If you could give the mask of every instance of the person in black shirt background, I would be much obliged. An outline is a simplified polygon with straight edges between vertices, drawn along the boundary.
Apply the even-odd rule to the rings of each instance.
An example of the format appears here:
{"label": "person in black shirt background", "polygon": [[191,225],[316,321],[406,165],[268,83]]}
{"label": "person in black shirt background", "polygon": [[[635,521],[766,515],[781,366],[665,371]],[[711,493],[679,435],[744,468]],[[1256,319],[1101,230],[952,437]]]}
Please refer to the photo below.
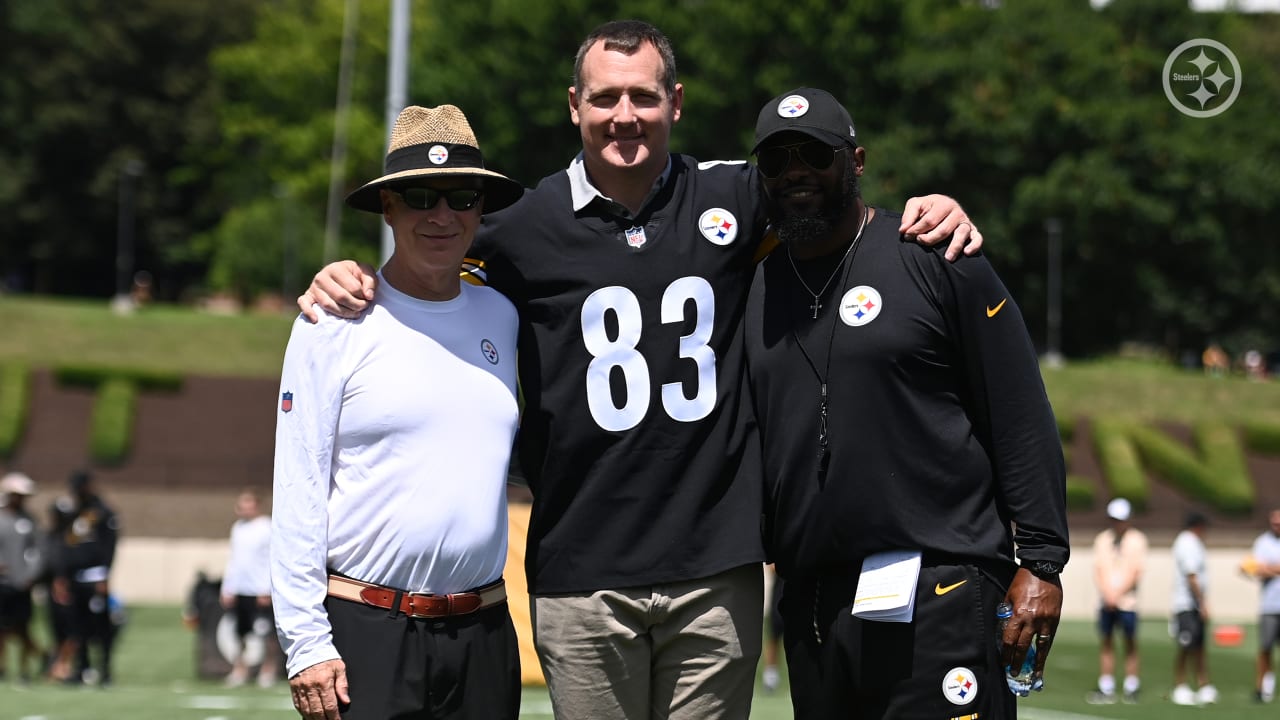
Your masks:
{"label": "person in black shirt background", "polygon": [[[56,499],[51,510],[53,525],[50,535],[51,595],[56,625],[61,620],[65,625],[54,635],[66,635],[60,640],[52,673],[55,678],[72,683],[95,681],[105,686],[111,683],[111,654],[115,634],[110,605],[109,582],[120,526],[117,514],[96,494],[89,471],[75,471],[68,480],[68,493]],[[96,669],[91,666],[91,646],[97,646],[99,665]]]}

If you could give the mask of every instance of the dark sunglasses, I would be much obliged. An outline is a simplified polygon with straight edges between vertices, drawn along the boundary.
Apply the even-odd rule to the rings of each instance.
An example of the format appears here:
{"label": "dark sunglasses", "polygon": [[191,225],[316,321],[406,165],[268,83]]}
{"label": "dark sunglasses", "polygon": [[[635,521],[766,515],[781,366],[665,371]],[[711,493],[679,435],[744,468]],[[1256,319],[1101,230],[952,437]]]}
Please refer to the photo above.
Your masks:
{"label": "dark sunglasses", "polygon": [[406,205],[413,209],[426,210],[434,208],[443,196],[448,207],[456,211],[464,211],[474,208],[483,195],[483,191],[476,189],[450,189],[444,190],[422,187],[409,187],[395,190],[402,198]]}
{"label": "dark sunglasses", "polygon": [[771,146],[760,149],[757,154],[757,167],[765,178],[774,179],[780,176],[790,164],[793,152],[806,165],[816,171],[825,171],[832,166],[837,152],[847,149],[847,146],[834,147],[818,139],[794,144]]}

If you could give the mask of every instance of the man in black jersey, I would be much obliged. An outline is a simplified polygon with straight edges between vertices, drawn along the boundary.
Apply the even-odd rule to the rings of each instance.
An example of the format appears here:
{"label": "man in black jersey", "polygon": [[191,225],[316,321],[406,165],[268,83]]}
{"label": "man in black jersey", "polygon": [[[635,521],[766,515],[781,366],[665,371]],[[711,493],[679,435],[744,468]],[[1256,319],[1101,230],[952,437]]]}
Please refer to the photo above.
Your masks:
{"label": "man in black jersey", "polygon": [[[570,117],[581,133],[583,150],[566,169],[548,176],[509,210],[488,217],[471,251],[467,274],[506,293],[520,313],[519,375],[525,403],[518,442],[520,456],[534,499],[526,553],[537,649],[557,717],[601,719],[657,716],[691,720],[747,718],[761,643],[763,602],[760,477],[753,427],[742,422],[742,309],[765,232],[763,193],[754,167],[744,163],[703,163],[668,150],[671,127],[680,119],[683,97],[669,40],[647,22],[623,21],[604,24],[589,35],[577,52],[574,85],[568,90]],[[313,302],[339,315],[362,311],[373,290],[373,270],[346,263],[324,269],[298,304],[310,316]],[[934,243],[958,228],[958,250],[972,229],[953,199],[933,196],[914,200],[909,232]]]}
{"label": "man in black jersey", "polygon": [[[847,111],[825,91],[801,87],[769,101],[758,117],[755,152],[781,245],[756,271],[745,314],[746,371],[764,454],[768,541],[777,568],[787,581],[782,603],[793,702],[797,718],[1013,718],[1017,709],[1001,668],[1020,665],[1034,639],[1036,673],[1042,671],[1061,612],[1059,573],[1068,556],[1063,456],[1032,346],[1014,301],[981,255],[948,264],[937,250],[899,241],[899,215],[865,205],[858,189],[866,156]],[[1002,637],[996,630],[996,604],[1007,599],[1015,611]]]}

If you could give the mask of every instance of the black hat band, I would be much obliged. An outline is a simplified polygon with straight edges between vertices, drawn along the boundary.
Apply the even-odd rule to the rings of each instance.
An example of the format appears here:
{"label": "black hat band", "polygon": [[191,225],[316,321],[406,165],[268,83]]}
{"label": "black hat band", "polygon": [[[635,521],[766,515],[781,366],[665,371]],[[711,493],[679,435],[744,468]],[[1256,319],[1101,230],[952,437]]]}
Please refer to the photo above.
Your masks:
{"label": "black hat band", "polygon": [[[405,171],[429,169],[451,169],[455,168],[476,169],[484,169],[482,154],[478,148],[464,144],[442,143],[418,144],[398,149],[388,154],[385,163],[385,173],[389,175]],[[444,162],[437,162],[438,158],[434,157],[433,149],[443,147],[447,152]]]}

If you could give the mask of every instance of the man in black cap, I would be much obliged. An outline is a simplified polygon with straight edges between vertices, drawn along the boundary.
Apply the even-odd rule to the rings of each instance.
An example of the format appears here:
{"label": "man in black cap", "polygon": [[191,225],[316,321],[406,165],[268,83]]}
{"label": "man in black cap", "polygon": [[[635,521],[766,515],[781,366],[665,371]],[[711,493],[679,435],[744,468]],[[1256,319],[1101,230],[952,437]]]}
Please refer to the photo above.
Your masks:
{"label": "man in black cap", "polygon": [[[1061,616],[1062,592],[1058,576],[1068,557],[1064,465],[1057,429],[1022,317],[1012,297],[980,254],[949,264],[938,250],[899,241],[899,214],[865,205],[859,188],[867,154],[846,109],[825,91],[801,87],[772,99],[759,113],[755,151],[781,247],[760,265],[751,288],[744,322],[748,380],[764,452],[768,543],[779,573],[786,578],[783,633],[796,718],[971,717],[993,720],[1015,717],[1016,705],[1001,668],[1019,667],[1035,637],[1037,681]],[[1005,600],[1015,609],[1002,638],[996,628],[996,605]]]}
{"label": "man in black cap", "polygon": [[[114,634],[109,603],[109,580],[120,528],[118,516],[95,491],[91,474],[86,469],[71,473],[68,482],[68,493],[56,499],[52,509],[53,522],[50,556],[52,570],[51,597],[56,613],[65,619],[66,638],[60,645],[53,673],[64,681],[75,683],[96,681],[105,686],[112,681],[111,662]],[[91,661],[91,647],[97,645],[100,665],[94,670]]]}

